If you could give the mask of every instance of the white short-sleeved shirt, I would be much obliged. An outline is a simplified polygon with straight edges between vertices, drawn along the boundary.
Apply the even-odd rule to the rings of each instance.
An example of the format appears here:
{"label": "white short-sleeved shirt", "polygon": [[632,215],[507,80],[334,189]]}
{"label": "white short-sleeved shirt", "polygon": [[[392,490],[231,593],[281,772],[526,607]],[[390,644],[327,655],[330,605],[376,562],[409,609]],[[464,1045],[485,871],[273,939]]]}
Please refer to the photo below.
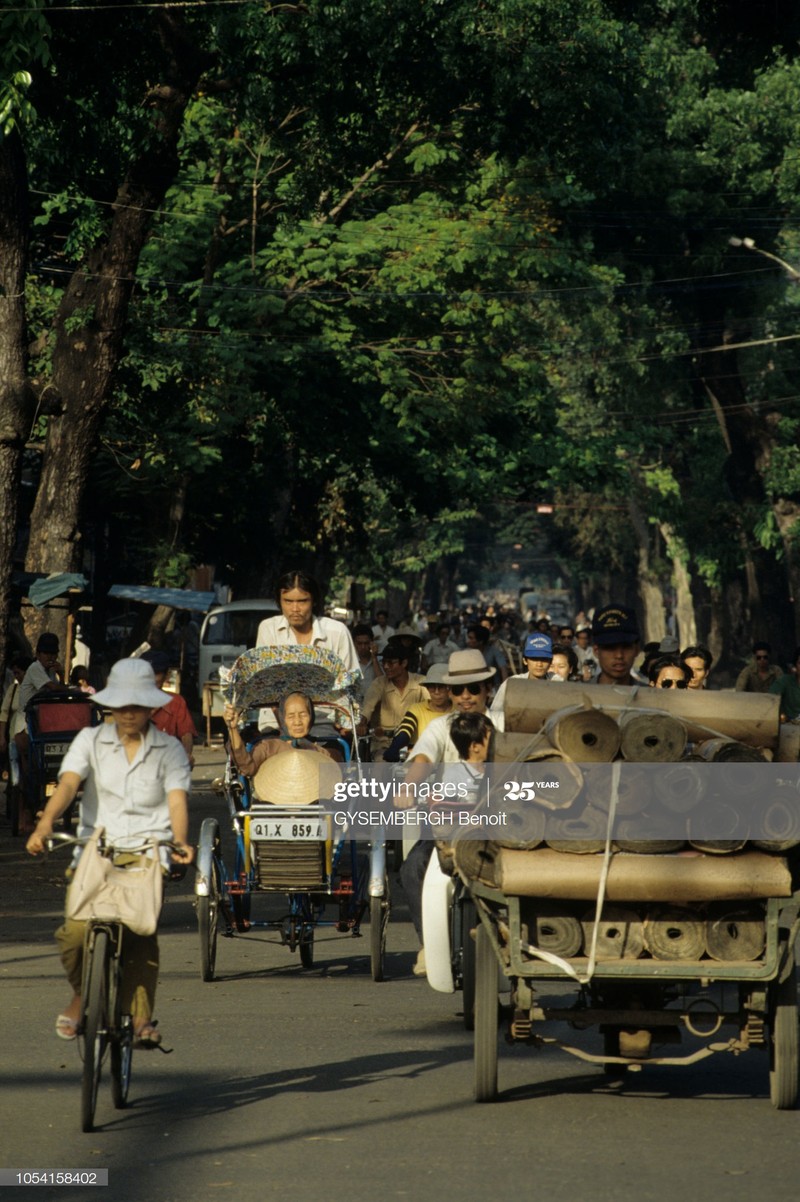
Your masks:
{"label": "white short-sleeved shirt", "polygon": [[[346,669],[354,673],[360,673],[360,664],[350,632],[342,622],[324,617],[314,617],[312,623],[312,632],[311,645],[324,648],[336,654],[342,661]],[[298,644],[298,641],[286,617],[281,614],[261,621],[258,628],[256,646],[276,646]]]}
{"label": "white short-sleeved shirt", "polygon": [[80,838],[89,837],[98,826],[104,827],[110,842],[121,847],[139,847],[150,838],[169,839],[172,833],[167,798],[169,792],[180,789],[189,792],[191,772],[183,746],[176,738],[157,730],[151,723],[144,734],[134,759],[130,764],[114,724],[104,724],[93,728],[85,728],[77,734],[60,766],[59,775],[69,772],[77,774],[84,783],[78,834]]}

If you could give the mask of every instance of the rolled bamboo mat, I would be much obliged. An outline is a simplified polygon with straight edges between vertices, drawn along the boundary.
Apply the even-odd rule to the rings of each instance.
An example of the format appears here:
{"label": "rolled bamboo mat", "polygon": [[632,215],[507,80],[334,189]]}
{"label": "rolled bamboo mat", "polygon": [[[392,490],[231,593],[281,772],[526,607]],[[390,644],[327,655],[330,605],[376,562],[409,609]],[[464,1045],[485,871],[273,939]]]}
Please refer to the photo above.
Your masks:
{"label": "rolled bamboo mat", "polygon": [[[558,684],[558,705],[566,707],[587,704],[612,715],[624,710],[659,710],[678,718],[685,724],[689,741],[698,742],[718,734],[758,748],[778,748],[780,728],[780,699],[775,695],[698,690],[655,690],[642,685],[629,688],[577,683]],[[504,712],[506,731],[533,733],[541,729],[553,709],[553,684],[513,676],[507,681]]]}
{"label": "rolled bamboo mat", "polygon": [[[476,881],[495,888],[498,882],[496,863],[500,848],[492,841],[484,841],[467,838],[457,838],[453,844],[453,855],[456,868],[466,881]],[[529,852],[520,852],[519,854],[533,854]]]}
{"label": "rolled bamboo mat", "polygon": [[545,904],[536,907],[535,912],[527,916],[527,922],[522,925],[522,940],[552,954],[568,957],[577,955],[581,949],[583,934],[580,922],[573,916],[563,913],[563,908]]}
{"label": "rolled bamboo mat", "polygon": [[696,771],[693,762],[667,765],[664,770],[653,778],[652,785],[655,796],[664,808],[673,813],[680,814],[688,813],[698,805],[706,794],[705,778],[701,772]]}
{"label": "rolled bamboo mat", "polygon": [[[684,855],[640,855],[617,853],[611,856],[606,893],[609,901],[677,902],[745,899],[792,896],[791,875],[783,858],[757,850],[726,856]],[[505,894],[556,899],[593,900],[597,895],[604,857],[567,855],[547,847],[530,851],[498,849],[493,866],[497,885]],[[456,859],[458,863],[459,841],[456,845]]]}
{"label": "rolled bamboo mat", "polygon": [[547,820],[546,843],[553,850],[578,854],[596,853],[604,850],[608,823],[608,815],[587,805],[581,814],[575,816],[551,817]]}
{"label": "rolled bamboo mat", "polygon": [[757,959],[765,948],[766,936],[763,909],[753,906],[717,906],[709,908],[706,924],[706,949],[709,956],[719,961],[740,960],[751,961]]}
{"label": "rolled bamboo mat", "polygon": [[621,754],[627,761],[642,763],[679,761],[684,752],[687,741],[686,728],[681,721],[667,714],[625,711],[619,715],[618,722],[621,735]]}
{"label": "rolled bamboo mat", "polygon": [[779,729],[779,739],[777,752],[775,758],[776,762],[797,763],[800,758],[800,723],[782,723]]}
{"label": "rolled bamboo mat", "polygon": [[800,793],[794,785],[788,784],[776,784],[754,814],[753,826],[762,837],[753,840],[756,847],[768,852],[782,852],[800,844]]}
{"label": "rolled bamboo mat", "polygon": [[[639,813],[646,808],[649,801],[653,778],[653,773],[643,769],[639,771],[634,764],[625,764],[619,774],[616,810],[616,815],[627,816]],[[584,773],[584,793],[588,802],[596,809],[601,810],[607,813],[610,805],[612,785],[611,767],[607,765],[588,765]]]}
{"label": "rolled bamboo mat", "polygon": [[544,730],[549,740],[566,758],[577,763],[611,762],[616,758],[620,747],[620,730],[613,718],[593,708],[578,707],[570,709],[562,709],[550,714],[544,723]]}
{"label": "rolled bamboo mat", "polygon": [[627,907],[611,905],[605,905],[599,923],[595,924],[594,911],[587,912],[581,922],[583,934],[584,954],[589,955],[592,945],[595,928],[597,924],[596,956],[598,960],[619,959],[638,959],[644,950],[643,924],[637,912]]}
{"label": "rolled bamboo mat", "polygon": [[531,849],[541,844],[544,839],[547,816],[544,810],[534,802],[517,800],[519,801],[504,801],[501,805],[506,818],[505,825],[497,828],[495,841],[498,846],[523,849]]}
{"label": "rolled bamboo mat", "polygon": [[[760,749],[748,745],[742,742],[726,738],[714,738],[700,742],[695,747],[695,754],[707,762],[721,763],[750,763],[755,764],[765,762],[765,758]],[[751,787],[751,783],[757,779],[757,770],[753,770],[749,773],[743,770],[734,770],[726,775],[733,787],[745,792]]]}
{"label": "rolled bamboo mat", "polygon": [[655,908],[647,913],[644,922],[644,943],[646,948],[654,958],[665,960],[700,960],[706,949],[706,925],[704,919],[698,919],[696,912],[677,906],[664,906]]}
{"label": "rolled bamboo mat", "polygon": [[676,821],[674,817],[643,813],[634,817],[624,818],[615,825],[615,840],[619,851],[643,854],[666,854],[679,851],[685,846],[685,838],[675,838]]}
{"label": "rolled bamboo mat", "polygon": [[741,850],[744,846],[748,836],[748,825],[746,817],[737,806],[715,798],[706,801],[689,815],[687,825],[688,840],[691,846],[700,851],[716,855],[726,854]]}

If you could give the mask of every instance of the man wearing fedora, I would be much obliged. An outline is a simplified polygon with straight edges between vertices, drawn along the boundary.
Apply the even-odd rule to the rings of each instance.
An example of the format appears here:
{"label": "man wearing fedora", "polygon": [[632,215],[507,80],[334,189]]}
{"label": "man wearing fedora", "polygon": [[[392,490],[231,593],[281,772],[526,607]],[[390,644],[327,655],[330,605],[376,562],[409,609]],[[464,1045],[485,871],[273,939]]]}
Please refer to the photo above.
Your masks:
{"label": "man wearing fedora", "polygon": [[[462,713],[485,713],[489,697],[489,683],[495,672],[494,667],[489,667],[478,649],[466,649],[451,653],[443,683],[448,684],[453,703],[453,711],[431,721],[409,754],[410,768],[406,779],[410,783],[422,780],[427,773],[426,764],[459,763],[459,752],[450,735],[451,724],[456,715]],[[424,878],[434,846],[433,840],[420,840],[411,849],[400,870],[400,879],[406,895],[412,920],[421,945],[423,941],[422,922],[422,891]],[[422,976],[426,973],[424,951],[422,946],[413,969],[414,975]],[[412,804],[412,799],[397,797],[394,804],[405,808]]]}
{"label": "man wearing fedora", "polygon": [[384,751],[383,759],[387,762],[398,762],[404,750],[414,745],[430,723],[453,709],[453,704],[449,688],[444,679],[447,674],[447,664],[435,663],[429,669],[422,682],[430,695],[428,700],[410,705],[396,729],[391,745]]}

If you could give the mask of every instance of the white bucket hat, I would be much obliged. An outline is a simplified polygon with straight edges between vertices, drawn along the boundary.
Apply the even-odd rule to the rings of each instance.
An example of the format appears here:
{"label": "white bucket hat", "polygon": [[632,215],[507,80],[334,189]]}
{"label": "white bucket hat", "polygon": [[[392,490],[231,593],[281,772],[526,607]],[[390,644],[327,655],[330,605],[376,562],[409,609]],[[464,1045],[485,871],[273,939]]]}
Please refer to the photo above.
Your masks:
{"label": "white bucket hat", "polygon": [[448,671],[447,665],[440,663],[433,663],[430,667],[422,683],[426,685],[446,684],[445,678]]}
{"label": "white bucket hat", "polygon": [[139,706],[151,709],[157,709],[169,703],[171,695],[164,692],[156,686],[154,674],[150,664],[140,658],[125,658],[118,661],[113,665],[105,688],[90,697],[93,702],[114,709],[126,706]]}

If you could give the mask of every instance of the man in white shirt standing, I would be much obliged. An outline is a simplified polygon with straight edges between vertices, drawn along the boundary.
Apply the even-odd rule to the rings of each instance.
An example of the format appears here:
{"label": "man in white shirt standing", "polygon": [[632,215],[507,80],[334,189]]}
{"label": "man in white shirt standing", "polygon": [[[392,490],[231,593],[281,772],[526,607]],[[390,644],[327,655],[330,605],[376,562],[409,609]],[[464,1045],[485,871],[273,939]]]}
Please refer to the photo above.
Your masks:
{"label": "man in white shirt standing", "polygon": [[[347,670],[360,678],[359,660],[350,632],[343,622],[319,615],[322,607],[320,588],[312,576],[300,571],[285,573],[278,581],[276,598],[281,610],[280,614],[262,621],[257,630],[256,646],[277,646],[302,645],[323,648],[335,654],[342,662]],[[320,705],[317,709],[318,723],[311,731],[316,738],[336,738],[336,732],[333,726],[334,710]],[[263,730],[274,726],[274,714],[268,709],[261,712],[259,726]]]}
{"label": "man in white shirt standing", "polygon": [[373,626],[373,635],[377,645],[377,649],[379,656],[383,651],[387,642],[396,634],[396,630],[388,624],[388,612],[383,610],[376,613],[376,622]]}

